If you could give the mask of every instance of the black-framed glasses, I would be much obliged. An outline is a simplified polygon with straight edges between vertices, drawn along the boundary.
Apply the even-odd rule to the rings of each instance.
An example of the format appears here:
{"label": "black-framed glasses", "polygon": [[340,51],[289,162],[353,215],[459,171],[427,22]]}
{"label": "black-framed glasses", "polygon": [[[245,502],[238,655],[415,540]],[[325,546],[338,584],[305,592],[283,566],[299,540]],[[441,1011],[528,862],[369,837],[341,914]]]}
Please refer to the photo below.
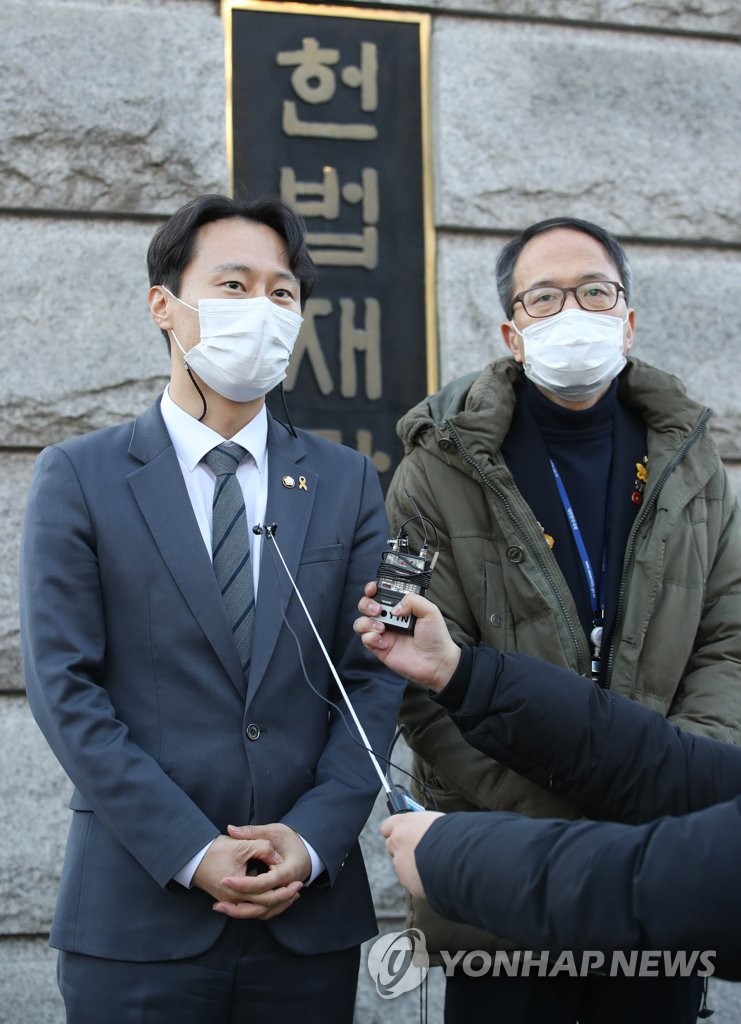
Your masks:
{"label": "black-framed glasses", "polygon": [[567,294],[573,293],[578,305],[586,311],[600,312],[609,311],[616,306],[621,293],[625,294],[625,288],[617,282],[597,280],[583,283],[577,286],[564,288],[553,286],[541,286],[532,288],[519,293],[513,298],[512,304],[521,303],[526,313],[533,318],[546,317],[559,313],[563,308]]}

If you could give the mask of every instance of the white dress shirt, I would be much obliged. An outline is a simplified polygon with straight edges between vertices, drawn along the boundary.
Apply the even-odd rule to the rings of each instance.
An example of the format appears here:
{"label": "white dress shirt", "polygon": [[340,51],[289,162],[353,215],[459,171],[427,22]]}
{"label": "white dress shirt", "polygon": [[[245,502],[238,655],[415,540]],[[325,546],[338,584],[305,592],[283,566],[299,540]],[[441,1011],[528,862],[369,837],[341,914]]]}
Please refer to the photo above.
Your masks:
{"label": "white dress shirt", "polygon": [[237,468],[236,476],[244,498],[250,538],[255,599],[257,600],[262,537],[253,533],[251,527],[263,523],[267,501],[268,476],[267,439],[267,414],[265,405],[250,422],[227,441],[219,434],[187,413],[173,402],[167,388],[162,396],[161,411],[174,446],[194,513],[209,556],[212,557],[212,526],[215,473],[200,460],[219,444],[238,444],[248,451],[251,458],[244,458]]}
{"label": "white dress shirt", "polygon": [[[213,429],[195,419],[176,404],[165,388],[161,402],[162,416],[176,452],[192,507],[208,554],[212,558],[212,525],[215,473],[200,460],[218,444],[238,444],[250,453],[237,467],[236,476],[244,497],[248,526],[263,523],[266,509],[268,484],[267,413],[264,405],[254,418],[227,441]],[[211,844],[209,843],[174,875],[174,879],[187,888],[191,886],[194,873]],[[249,529],[255,597],[257,601],[262,536],[255,534]],[[311,845],[301,837],[311,860],[311,872],[307,884],[311,883],[324,869],[324,865]]]}

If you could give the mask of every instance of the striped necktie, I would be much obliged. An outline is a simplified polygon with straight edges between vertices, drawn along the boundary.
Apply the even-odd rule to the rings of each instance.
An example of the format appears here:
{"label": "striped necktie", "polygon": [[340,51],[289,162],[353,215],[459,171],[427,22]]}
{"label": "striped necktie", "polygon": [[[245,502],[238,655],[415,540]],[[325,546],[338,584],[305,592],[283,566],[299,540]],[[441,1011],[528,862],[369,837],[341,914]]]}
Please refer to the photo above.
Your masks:
{"label": "striped necktie", "polygon": [[213,503],[212,547],[214,572],[223,597],[244,672],[246,678],[250,662],[255,609],[254,589],[248,526],[243,495],[235,474],[239,464],[247,453],[242,447],[232,444],[217,446],[205,455],[202,460],[217,475]]}

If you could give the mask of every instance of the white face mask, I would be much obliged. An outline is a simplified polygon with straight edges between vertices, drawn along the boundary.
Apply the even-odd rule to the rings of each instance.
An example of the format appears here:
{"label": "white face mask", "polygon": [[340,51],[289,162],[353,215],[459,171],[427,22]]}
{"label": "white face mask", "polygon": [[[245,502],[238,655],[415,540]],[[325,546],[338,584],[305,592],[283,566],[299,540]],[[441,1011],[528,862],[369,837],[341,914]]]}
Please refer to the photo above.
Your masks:
{"label": "white face mask", "polygon": [[285,379],[287,366],[303,320],[297,313],[278,306],[265,296],[251,299],[200,299],[197,309],[175,296],[162,286],[176,300],[199,314],[200,341],[186,353],[173,330],[172,335],[183,356],[184,363],[212,389],[227,399],[237,402],[251,401],[265,394]]}
{"label": "white face mask", "polygon": [[597,394],[617,376],[625,365],[623,327],[628,319],[576,309],[570,309],[532,324],[520,332],[513,323],[514,330],[522,337],[524,345],[524,373],[532,382],[566,400],[585,401]]}

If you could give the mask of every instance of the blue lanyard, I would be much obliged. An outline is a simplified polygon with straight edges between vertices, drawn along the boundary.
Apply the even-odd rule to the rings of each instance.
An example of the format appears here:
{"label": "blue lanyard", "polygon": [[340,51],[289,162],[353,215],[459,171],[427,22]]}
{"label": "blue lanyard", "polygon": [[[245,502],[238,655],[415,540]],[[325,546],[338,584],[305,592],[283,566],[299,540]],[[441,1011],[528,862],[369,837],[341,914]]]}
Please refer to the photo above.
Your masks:
{"label": "blue lanyard", "polygon": [[602,624],[604,618],[605,598],[606,566],[606,544],[604,545],[598,595],[598,587],[586,547],[571,503],[560,474],[553,460],[549,459],[550,463],[563,508],[581,560],[590,596],[590,600],[593,616],[593,623],[595,627]]}

